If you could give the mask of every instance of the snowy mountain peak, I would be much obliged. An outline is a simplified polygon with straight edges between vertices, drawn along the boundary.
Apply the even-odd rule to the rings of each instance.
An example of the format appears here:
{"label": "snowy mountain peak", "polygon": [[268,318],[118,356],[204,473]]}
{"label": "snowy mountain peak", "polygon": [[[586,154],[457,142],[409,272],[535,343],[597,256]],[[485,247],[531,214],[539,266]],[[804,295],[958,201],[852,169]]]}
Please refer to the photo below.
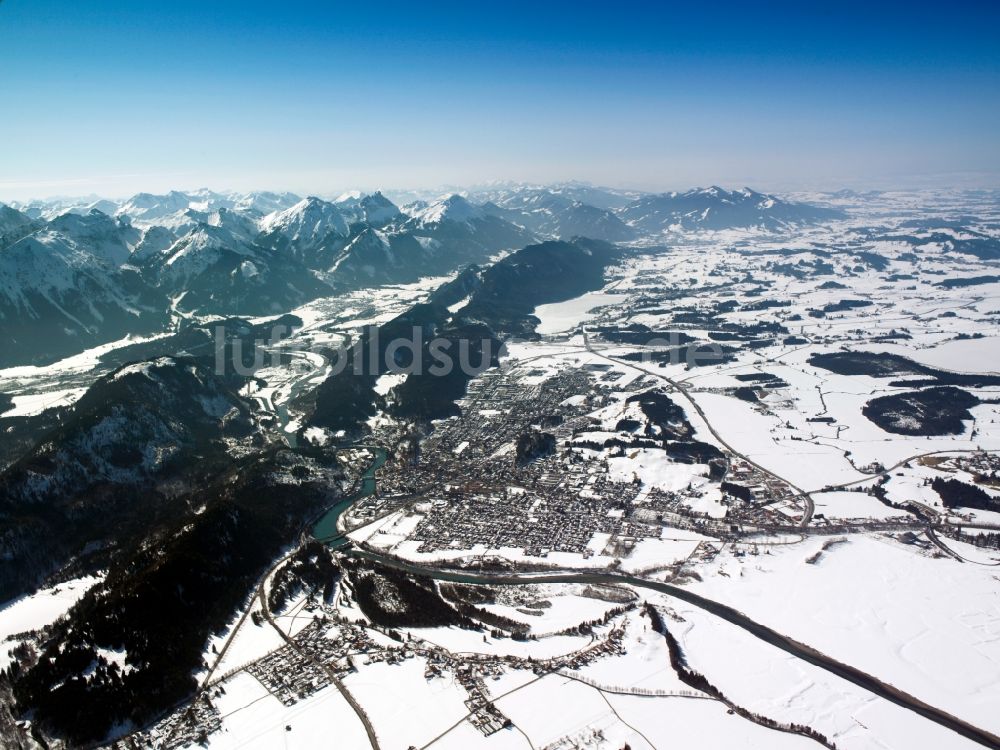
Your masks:
{"label": "snowy mountain peak", "polygon": [[299,201],[299,196],[288,192],[279,193],[266,191],[255,191],[240,196],[233,205],[233,210],[254,213],[261,215],[266,215],[287,209]]}
{"label": "snowy mountain peak", "polygon": [[433,203],[425,209],[416,214],[414,218],[423,225],[440,223],[445,221],[464,222],[484,218],[486,213],[482,207],[476,206],[461,196],[454,193]]}
{"label": "snowy mountain peak", "polygon": [[31,231],[34,225],[33,220],[26,214],[14,208],[0,203],[0,248],[23,237]]}
{"label": "snowy mountain peak", "polygon": [[224,254],[235,254],[243,256],[253,255],[253,248],[241,240],[227,228],[206,223],[201,223],[175,242],[162,254],[161,279],[173,282],[194,277],[217,262]]}
{"label": "snowy mountain peak", "polygon": [[344,203],[353,205],[359,203],[364,195],[361,191],[355,190],[349,190],[351,191],[346,191],[339,195],[333,202],[336,204],[340,204]]}
{"label": "snowy mountain peak", "polygon": [[400,215],[400,209],[379,191],[365,196],[358,202],[363,221],[374,226],[381,226],[391,221]]}
{"label": "snowy mountain peak", "polygon": [[349,233],[347,221],[336,205],[314,196],[310,196],[301,200],[289,208],[269,215],[261,220],[260,227],[263,232],[278,232],[297,244],[302,250],[309,250],[323,244],[333,236],[340,238],[346,237]]}
{"label": "snowy mountain peak", "polygon": [[139,193],[131,197],[119,208],[117,215],[126,216],[136,221],[150,222],[184,211],[192,207],[192,197],[178,191],[172,191],[164,195],[156,195],[149,193]]}
{"label": "snowy mountain peak", "polygon": [[120,265],[128,260],[132,249],[140,242],[141,234],[124,219],[117,220],[94,208],[87,215],[70,212],[58,216],[49,223],[48,231],[57,233],[68,238],[76,245],[98,257],[115,265]]}
{"label": "snowy mountain peak", "polygon": [[205,224],[226,229],[241,239],[248,242],[252,241],[256,236],[258,229],[255,221],[245,213],[225,208],[221,208],[203,216],[202,220]]}

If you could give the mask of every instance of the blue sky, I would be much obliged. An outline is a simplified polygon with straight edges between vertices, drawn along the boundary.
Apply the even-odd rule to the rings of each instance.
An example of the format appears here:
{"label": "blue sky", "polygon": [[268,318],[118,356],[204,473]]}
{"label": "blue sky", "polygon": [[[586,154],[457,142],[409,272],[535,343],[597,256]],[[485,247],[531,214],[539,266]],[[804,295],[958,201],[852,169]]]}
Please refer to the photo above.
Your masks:
{"label": "blue sky", "polygon": [[221,189],[275,188],[326,194],[349,188],[440,186],[503,180],[546,181],[573,179],[653,190],[713,183],[779,189],[942,184],[1000,185],[1000,6],[956,1],[943,6],[794,3],[445,3],[163,2],[0,1],[0,199],[95,192],[106,195],[205,186]]}

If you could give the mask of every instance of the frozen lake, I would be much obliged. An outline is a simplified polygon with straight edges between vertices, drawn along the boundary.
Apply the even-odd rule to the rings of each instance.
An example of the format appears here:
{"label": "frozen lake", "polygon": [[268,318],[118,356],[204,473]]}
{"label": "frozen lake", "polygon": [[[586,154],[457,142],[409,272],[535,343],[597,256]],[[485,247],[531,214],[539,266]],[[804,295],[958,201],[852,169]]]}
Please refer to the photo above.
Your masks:
{"label": "frozen lake", "polygon": [[536,330],[541,334],[554,334],[563,332],[571,329],[591,316],[592,312],[595,308],[618,303],[626,299],[627,295],[601,292],[592,292],[564,302],[542,305],[535,309],[534,314],[541,321]]}

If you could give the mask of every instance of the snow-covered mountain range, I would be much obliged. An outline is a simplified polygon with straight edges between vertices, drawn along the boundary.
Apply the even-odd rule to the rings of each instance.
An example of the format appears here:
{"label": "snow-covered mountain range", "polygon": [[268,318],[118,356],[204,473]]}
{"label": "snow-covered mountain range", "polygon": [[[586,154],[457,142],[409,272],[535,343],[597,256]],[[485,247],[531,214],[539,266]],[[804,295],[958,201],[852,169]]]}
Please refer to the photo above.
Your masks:
{"label": "snow-covered mountain range", "polygon": [[621,243],[657,237],[667,231],[743,228],[773,230],[840,217],[838,210],[787,201],[747,189],[729,192],[716,187],[652,196],[572,184],[551,187],[507,186],[413,202],[401,208],[382,193],[346,193],[333,200],[277,192],[221,193],[205,189],[161,194],[140,193],[118,202],[98,197],[0,205],[0,317],[9,333],[7,349],[0,355],[0,366],[48,361],[121,336],[160,330],[176,315],[259,315],[283,312],[321,296],[382,284],[412,282],[424,276],[445,274],[539,240],[584,237]]}
{"label": "snow-covered mountain range", "polygon": [[631,226],[643,232],[654,233],[672,229],[729,229],[739,227],[752,227],[775,230],[844,217],[840,210],[783,200],[772,195],[763,194],[747,188],[730,191],[713,186],[709,188],[644,196],[631,203],[619,212],[620,217]]}

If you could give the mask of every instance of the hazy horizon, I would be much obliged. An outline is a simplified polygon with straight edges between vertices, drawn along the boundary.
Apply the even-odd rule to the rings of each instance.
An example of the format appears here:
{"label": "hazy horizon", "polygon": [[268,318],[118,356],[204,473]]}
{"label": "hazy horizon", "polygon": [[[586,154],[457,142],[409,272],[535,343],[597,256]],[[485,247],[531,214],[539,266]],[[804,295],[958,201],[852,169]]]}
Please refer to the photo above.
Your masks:
{"label": "hazy horizon", "polygon": [[713,184],[775,191],[942,187],[996,187],[1000,182],[1000,49],[993,38],[1000,8],[956,2],[944,10],[895,4],[874,8],[848,3],[831,10],[784,3],[703,8],[637,5],[616,14],[590,4],[515,5],[499,11],[462,4],[313,7],[305,3],[176,3],[148,7],[112,0],[98,7],[58,0],[0,2],[0,92],[10,111],[0,123],[0,201],[92,194],[113,197],[206,185],[218,190],[277,190],[326,195],[353,188],[399,190],[500,181],[547,183],[574,180],[654,192]]}
{"label": "hazy horizon", "polygon": [[221,187],[209,185],[170,185],[154,190],[140,188],[131,192],[116,194],[92,192],[54,192],[43,195],[25,192],[7,195],[0,189],[0,204],[29,205],[33,203],[90,202],[101,200],[122,203],[138,194],[162,195],[172,192],[192,194],[205,190],[221,195],[243,195],[255,192],[290,193],[302,198],[315,197],[332,202],[340,197],[353,192],[368,194],[380,192],[396,203],[421,199],[431,200],[454,193],[471,194],[497,189],[524,187],[553,188],[573,185],[626,193],[656,194],[709,188],[715,186],[732,191],[748,188],[764,193],[777,195],[830,194],[840,191],[901,193],[945,190],[1000,190],[1000,179],[979,181],[968,175],[967,181],[913,182],[908,184],[882,185],[846,184],[822,187],[791,186],[787,187],[768,187],[746,181],[729,183],[701,181],[697,183],[650,188],[640,188],[635,186],[602,184],[585,180],[523,181],[505,180],[466,185],[412,186],[349,186],[329,189],[305,190],[286,187],[252,186],[244,188]]}

